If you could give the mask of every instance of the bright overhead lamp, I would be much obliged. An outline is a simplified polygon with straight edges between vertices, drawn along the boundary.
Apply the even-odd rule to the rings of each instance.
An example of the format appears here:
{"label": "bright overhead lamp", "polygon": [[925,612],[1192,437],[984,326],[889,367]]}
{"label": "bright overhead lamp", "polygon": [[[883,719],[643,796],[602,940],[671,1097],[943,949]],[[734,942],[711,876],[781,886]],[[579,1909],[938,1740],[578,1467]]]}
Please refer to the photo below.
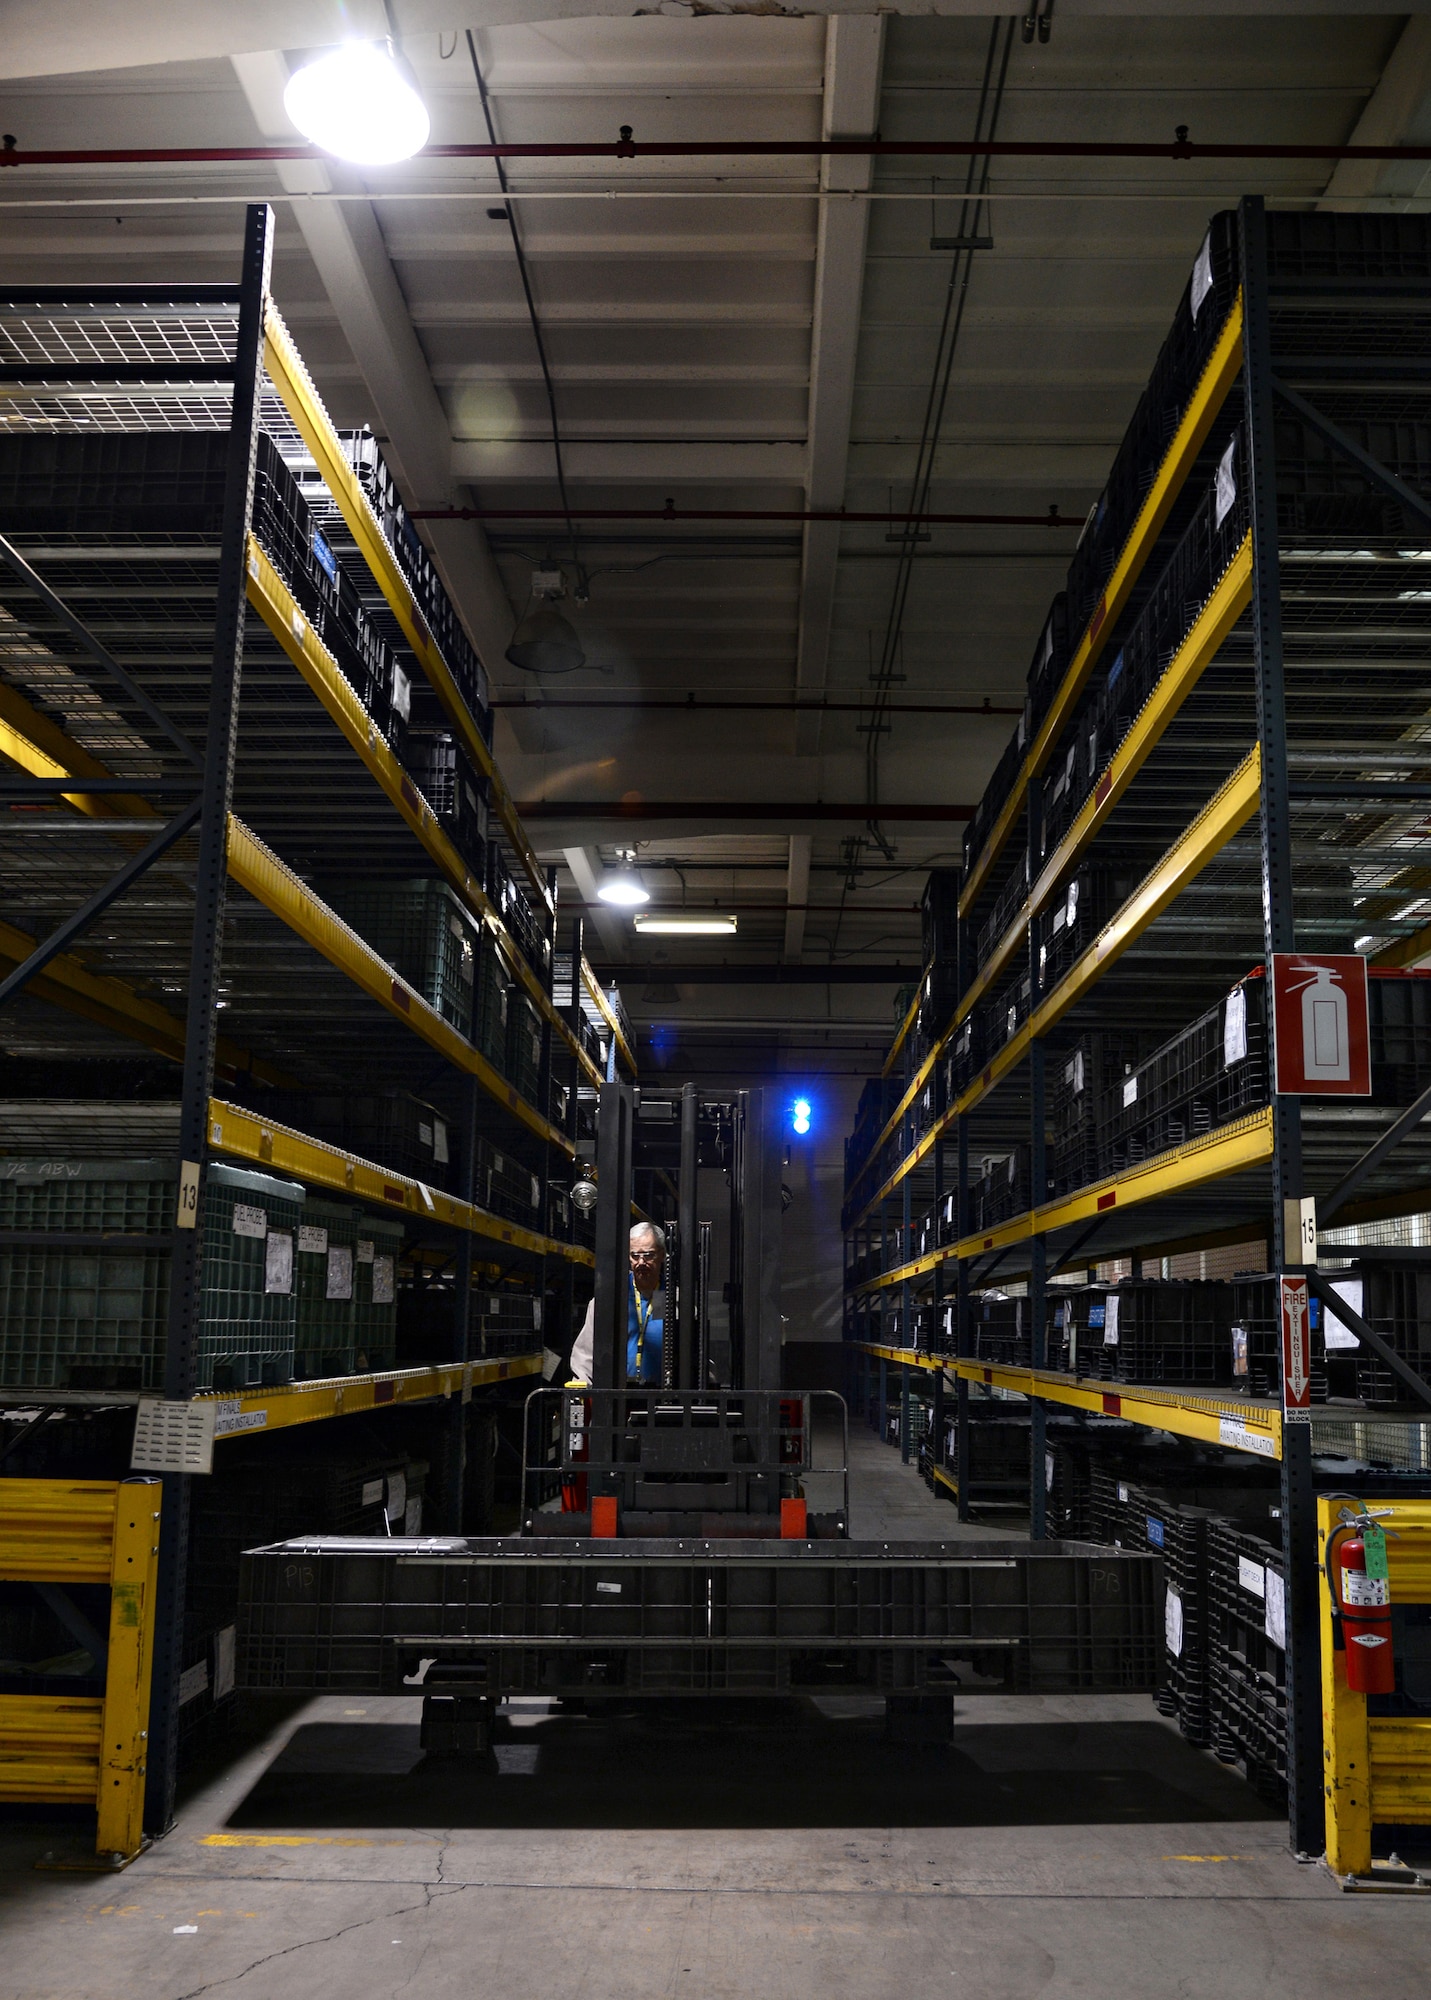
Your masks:
{"label": "bright overhead lamp", "polygon": [[602,901],[617,908],[636,909],[650,901],[649,893],[634,874],[627,871],[620,871],[606,876],[597,887],[597,894]]}
{"label": "bright overhead lamp", "polygon": [[432,125],[424,103],[388,49],[376,44],[348,43],[326,54],[292,74],[284,93],[284,107],[292,123],[313,144],[343,160],[359,165],[385,165],[408,159],[426,146]]}
{"label": "bright overhead lamp", "polygon": [[648,913],[637,915],[633,921],[638,933],[651,935],[712,936],[728,936],[737,933],[737,917],[733,914],[724,915],[712,912],[697,915]]}

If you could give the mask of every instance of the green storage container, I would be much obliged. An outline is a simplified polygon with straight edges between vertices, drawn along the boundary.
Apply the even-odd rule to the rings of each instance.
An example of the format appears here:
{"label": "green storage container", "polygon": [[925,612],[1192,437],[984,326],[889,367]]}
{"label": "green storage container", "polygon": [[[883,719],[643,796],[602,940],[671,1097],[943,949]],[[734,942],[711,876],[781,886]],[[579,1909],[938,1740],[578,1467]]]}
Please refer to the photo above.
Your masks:
{"label": "green storage container", "polygon": [[[156,1237],[153,1249],[130,1241],[0,1245],[0,1384],[10,1388],[162,1389],[170,1288],[169,1236],[176,1212],[177,1171],[172,1159],[133,1160],[6,1160],[0,1163],[0,1229],[58,1236]],[[199,1387],[238,1387],[289,1380],[293,1371],[295,1315],[293,1248],[305,1192],[296,1184],[216,1163],[209,1167],[202,1222],[203,1262],[198,1368]]]}
{"label": "green storage container", "polygon": [[422,879],[398,883],[342,883],[328,886],[324,893],[332,908],[464,1038],[472,1039],[474,995],[483,943],[481,932],[446,882]]}
{"label": "green storage container", "polygon": [[354,1280],[354,1365],[356,1372],[372,1372],[396,1366],[397,1336],[397,1263],[404,1237],[403,1225],[388,1218],[363,1214],[357,1220]]}
{"label": "green storage container", "polygon": [[294,1375],[303,1380],[353,1373],[355,1336],[355,1266],[359,1211],[350,1205],[308,1197],[297,1235],[297,1294]]}
{"label": "green storage container", "polygon": [[236,1388],[284,1382],[292,1378],[296,1327],[296,1239],[306,1196],[303,1186],[244,1169],[213,1163],[208,1168],[201,1220],[203,1233],[202,1318],[199,1348],[199,1387]]}

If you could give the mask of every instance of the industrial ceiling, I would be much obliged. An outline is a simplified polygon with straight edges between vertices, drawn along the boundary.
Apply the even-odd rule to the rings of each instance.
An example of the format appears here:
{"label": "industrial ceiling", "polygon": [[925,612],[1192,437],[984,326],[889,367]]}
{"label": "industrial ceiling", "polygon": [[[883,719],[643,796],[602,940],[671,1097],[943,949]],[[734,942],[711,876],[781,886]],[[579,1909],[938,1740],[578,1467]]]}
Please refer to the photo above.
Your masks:
{"label": "industrial ceiling", "polygon": [[[960,5],[882,9],[597,5],[578,0],[393,0],[391,22],[443,141],[638,141],[638,158],[508,161],[426,160],[360,172],[313,163],[25,168],[0,174],[0,283],[233,275],[246,199],[270,198],[280,214],[275,292],[336,421],[375,428],[416,508],[482,510],[486,519],[429,520],[428,533],[502,701],[497,751],[568,905],[588,902],[590,955],[617,976],[658,1057],[678,1033],[690,1066],[867,1070],[891,1023],[892,978],[850,984],[849,969],[916,965],[923,870],[958,858],[963,822],[1014,724],[1031,650],[1214,211],[1255,190],[1280,203],[1419,199],[1421,170],[1314,161],[662,157],[659,142],[840,138],[1167,141],[1181,124],[1199,141],[1390,144],[1431,135],[1431,26],[1424,12],[1037,2],[1049,34]],[[112,5],[0,0],[0,123],[22,148],[246,146],[290,139],[282,87],[305,50],[389,27],[379,0]],[[593,896],[603,869],[632,847],[656,906],[735,910],[736,939],[641,941]],[[537,568],[560,568],[586,664],[562,675],[521,673],[503,657]],[[910,511],[1024,517],[1030,525],[902,525]],[[757,984],[702,983],[695,973],[749,967]],[[893,520],[759,519],[844,510]]]}

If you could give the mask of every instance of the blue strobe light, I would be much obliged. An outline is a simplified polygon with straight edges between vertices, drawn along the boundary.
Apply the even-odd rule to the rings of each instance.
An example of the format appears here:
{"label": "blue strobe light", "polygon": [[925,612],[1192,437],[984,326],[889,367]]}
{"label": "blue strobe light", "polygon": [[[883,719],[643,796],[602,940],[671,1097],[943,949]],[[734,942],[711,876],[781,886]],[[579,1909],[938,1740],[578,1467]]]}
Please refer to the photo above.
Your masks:
{"label": "blue strobe light", "polygon": [[791,1119],[793,1132],[801,1137],[807,1135],[811,1129],[811,1103],[802,1097],[795,1099],[791,1107]]}

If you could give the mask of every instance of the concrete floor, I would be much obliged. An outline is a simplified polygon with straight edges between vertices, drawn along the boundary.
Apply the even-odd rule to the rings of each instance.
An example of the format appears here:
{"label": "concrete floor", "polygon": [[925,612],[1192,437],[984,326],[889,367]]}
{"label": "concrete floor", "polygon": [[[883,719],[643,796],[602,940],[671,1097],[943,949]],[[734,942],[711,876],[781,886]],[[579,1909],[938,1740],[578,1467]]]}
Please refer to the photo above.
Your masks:
{"label": "concrete floor", "polygon": [[[287,2000],[538,1999],[580,1993],[584,2000],[864,2000],[885,1993],[973,2000],[1329,1999],[1353,1986],[1382,2000],[1423,2000],[1431,1985],[1431,1901],[1344,1895],[1320,1869],[1293,1863],[1284,1831],[1237,1778],[1186,1745],[1143,1698],[961,1701],[952,1751],[902,1750],[883,1743],[878,1704],[860,1701],[635,1707],[598,1722],[530,1702],[503,1717],[491,1777],[424,1765],[414,1702],[323,1699],[276,1712],[245,1752],[188,1789],[175,1830],[117,1879],[35,1873],[40,1854],[80,1850],[79,1826],[39,1816],[0,1823],[0,1995],[5,2000]],[[854,1528],[860,1537],[948,1535],[958,1524],[890,1450],[856,1433]]]}

